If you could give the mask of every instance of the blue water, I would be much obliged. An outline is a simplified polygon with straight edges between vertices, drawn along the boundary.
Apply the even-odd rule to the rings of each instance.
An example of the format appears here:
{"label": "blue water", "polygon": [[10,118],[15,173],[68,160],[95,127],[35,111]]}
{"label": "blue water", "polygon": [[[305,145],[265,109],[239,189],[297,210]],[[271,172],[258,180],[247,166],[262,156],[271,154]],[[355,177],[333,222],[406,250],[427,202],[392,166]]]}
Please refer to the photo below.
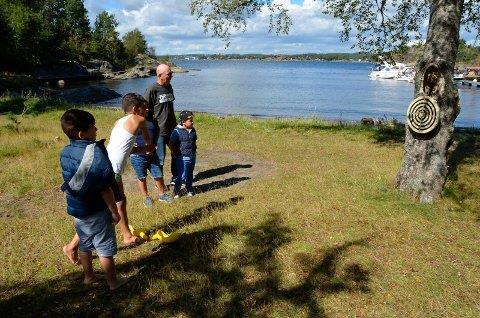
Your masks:
{"label": "blue water", "polygon": [[[392,80],[369,80],[368,75],[373,65],[367,63],[306,61],[251,61],[175,60],[175,64],[190,70],[188,73],[174,74],[172,81],[176,97],[175,110],[188,109],[196,111],[224,114],[240,114],[273,117],[316,117],[328,119],[358,120],[364,117],[395,119],[404,121],[407,108],[413,97],[414,84]],[[455,126],[480,127],[480,88],[459,86],[462,111],[455,122]],[[155,77],[120,81],[104,81],[103,84],[120,93],[135,92],[143,94],[147,86],[155,81]],[[120,98],[106,103],[118,107]]]}

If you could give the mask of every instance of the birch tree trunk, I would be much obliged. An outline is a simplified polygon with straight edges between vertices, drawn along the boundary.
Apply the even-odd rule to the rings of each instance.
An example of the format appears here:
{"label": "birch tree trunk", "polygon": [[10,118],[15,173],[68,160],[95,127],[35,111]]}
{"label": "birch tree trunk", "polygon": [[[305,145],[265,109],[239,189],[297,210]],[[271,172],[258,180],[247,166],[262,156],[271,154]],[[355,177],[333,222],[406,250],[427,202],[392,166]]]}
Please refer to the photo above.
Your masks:
{"label": "birch tree trunk", "polygon": [[432,0],[429,27],[424,53],[416,65],[415,88],[415,97],[426,96],[432,98],[437,102],[439,109],[439,123],[433,131],[426,133],[419,133],[412,130],[410,126],[406,123],[405,153],[403,162],[396,178],[396,186],[402,191],[409,193],[422,202],[432,202],[440,197],[446,178],[448,169],[447,162],[448,149],[451,144],[453,129],[453,123],[460,111],[458,92],[453,83],[453,75],[459,40],[459,32],[464,0]]}

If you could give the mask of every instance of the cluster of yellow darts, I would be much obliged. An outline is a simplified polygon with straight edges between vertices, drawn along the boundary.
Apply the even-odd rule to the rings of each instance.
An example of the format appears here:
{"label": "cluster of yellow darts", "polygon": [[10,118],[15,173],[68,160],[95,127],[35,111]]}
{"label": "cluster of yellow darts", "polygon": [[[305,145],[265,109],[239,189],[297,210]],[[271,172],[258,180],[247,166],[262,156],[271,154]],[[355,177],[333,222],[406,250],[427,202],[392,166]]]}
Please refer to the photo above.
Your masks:
{"label": "cluster of yellow darts", "polygon": [[134,235],[140,238],[145,241],[151,241],[156,240],[161,242],[159,243],[171,243],[177,240],[182,234],[181,232],[175,231],[169,234],[165,233],[163,230],[159,229],[150,230],[142,229],[134,229],[130,224],[129,226],[130,232]]}

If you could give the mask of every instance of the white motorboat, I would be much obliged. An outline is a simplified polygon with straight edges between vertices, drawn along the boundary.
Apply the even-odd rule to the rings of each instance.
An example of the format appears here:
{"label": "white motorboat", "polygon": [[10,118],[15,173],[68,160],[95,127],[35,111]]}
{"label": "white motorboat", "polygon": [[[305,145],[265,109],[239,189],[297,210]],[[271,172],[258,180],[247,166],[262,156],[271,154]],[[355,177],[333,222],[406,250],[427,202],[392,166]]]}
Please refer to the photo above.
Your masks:
{"label": "white motorboat", "polygon": [[402,71],[400,71],[398,75],[395,79],[399,81],[407,81],[410,83],[414,82],[415,72],[414,68],[410,67],[404,67],[406,68]]}
{"label": "white motorboat", "polygon": [[376,65],[369,75],[370,80],[371,79],[393,79],[399,77],[399,74],[405,70],[406,69],[406,65],[402,63],[397,63],[394,65],[392,65],[386,62],[384,62],[381,64]]}

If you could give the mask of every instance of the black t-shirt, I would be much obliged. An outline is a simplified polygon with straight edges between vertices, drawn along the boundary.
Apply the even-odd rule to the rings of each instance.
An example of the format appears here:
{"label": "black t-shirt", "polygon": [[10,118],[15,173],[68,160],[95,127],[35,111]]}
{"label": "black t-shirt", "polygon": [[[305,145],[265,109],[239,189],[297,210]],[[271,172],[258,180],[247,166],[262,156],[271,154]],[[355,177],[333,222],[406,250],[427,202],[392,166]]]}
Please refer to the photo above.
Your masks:
{"label": "black t-shirt", "polygon": [[174,112],[173,103],[175,99],[172,86],[169,84],[166,86],[162,86],[156,82],[149,87],[147,89],[144,96],[149,104],[149,112],[148,119],[153,121],[158,127],[158,134],[161,136],[169,136],[175,127],[176,125],[176,120]]}

